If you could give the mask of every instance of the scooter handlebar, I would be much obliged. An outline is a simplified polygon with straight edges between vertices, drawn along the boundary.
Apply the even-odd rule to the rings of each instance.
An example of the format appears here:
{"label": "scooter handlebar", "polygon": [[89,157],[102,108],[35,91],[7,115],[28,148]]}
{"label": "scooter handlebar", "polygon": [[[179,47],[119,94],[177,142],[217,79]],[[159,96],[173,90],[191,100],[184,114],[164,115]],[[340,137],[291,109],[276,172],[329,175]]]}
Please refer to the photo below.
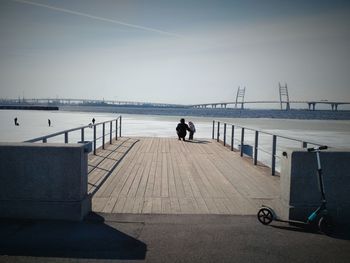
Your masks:
{"label": "scooter handlebar", "polygon": [[310,152],[324,150],[328,149],[328,146],[321,146],[317,148],[308,148],[307,151]]}

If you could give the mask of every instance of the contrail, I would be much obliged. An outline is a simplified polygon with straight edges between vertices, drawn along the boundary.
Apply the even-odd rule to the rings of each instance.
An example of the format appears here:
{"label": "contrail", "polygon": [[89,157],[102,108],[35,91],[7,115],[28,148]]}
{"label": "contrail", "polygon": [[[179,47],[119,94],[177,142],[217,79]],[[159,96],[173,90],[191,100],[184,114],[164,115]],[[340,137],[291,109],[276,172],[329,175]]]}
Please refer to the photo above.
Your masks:
{"label": "contrail", "polygon": [[183,37],[180,35],[152,28],[142,26],[123,22],[121,21],[110,19],[92,15],[85,13],[79,12],[72,10],[57,7],[39,3],[25,0],[12,0],[12,1],[20,3],[32,5],[50,9],[57,11],[71,14],[85,17],[93,19],[111,23],[125,26],[129,27],[157,33],[170,36],[177,37]]}

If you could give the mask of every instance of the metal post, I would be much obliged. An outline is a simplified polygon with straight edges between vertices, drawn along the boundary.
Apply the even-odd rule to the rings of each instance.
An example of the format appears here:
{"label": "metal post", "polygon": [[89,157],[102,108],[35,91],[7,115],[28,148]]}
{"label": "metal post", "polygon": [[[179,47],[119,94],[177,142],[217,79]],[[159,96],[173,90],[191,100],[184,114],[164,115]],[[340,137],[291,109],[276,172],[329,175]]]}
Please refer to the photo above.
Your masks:
{"label": "metal post", "polygon": [[47,143],[47,138],[45,138],[41,141],[44,143]]}
{"label": "metal post", "polygon": [[215,127],[215,120],[213,120],[212,133],[212,139],[214,139],[214,135],[215,131],[214,133]]}
{"label": "metal post", "polygon": [[81,131],[81,140],[83,143],[85,139],[84,138],[84,128],[82,128]]}
{"label": "metal post", "polygon": [[231,151],[233,151],[234,147],[234,125],[232,125],[231,136]]}
{"label": "metal post", "polygon": [[224,123],[224,132],[223,143],[225,147],[226,144],[226,123]]}
{"label": "metal post", "polygon": [[112,144],[112,120],[110,123],[110,144]]}
{"label": "metal post", "polygon": [[257,165],[258,151],[258,140],[259,132],[257,131],[255,131],[255,138],[254,153],[254,165]]}
{"label": "metal post", "polygon": [[65,132],[64,135],[64,139],[65,143],[68,143],[68,132]]}
{"label": "metal post", "polygon": [[104,144],[105,146],[105,123],[103,123],[102,128],[102,149],[105,149]]}
{"label": "metal post", "polygon": [[96,125],[94,125],[93,139],[94,143],[94,155],[96,155]]}
{"label": "metal post", "polygon": [[119,131],[119,137],[121,137],[122,121],[122,116],[120,116],[120,120]]}
{"label": "metal post", "polygon": [[217,142],[219,142],[220,132],[220,122],[218,122],[217,131]]}
{"label": "metal post", "polygon": [[241,134],[241,138],[240,153],[241,158],[243,155],[244,140],[244,132],[245,128],[242,127]]}
{"label": "metal post", "polygon": [[302,148],[307,148],[307,142],[302,142]]}
{"label": "metal post", "polygon": [[115,130],[116,134],[116,140],[118,140],[118,119],[116,119],[116,132]]}
{"label": "metal post", "polygon": [[275,172],[276,156],[276,146],[277,136],[275,135],[273,135],[272,150],[272,163],[271,167],[272,171],[271,170],[273,176],[274,174],[275,176]]}

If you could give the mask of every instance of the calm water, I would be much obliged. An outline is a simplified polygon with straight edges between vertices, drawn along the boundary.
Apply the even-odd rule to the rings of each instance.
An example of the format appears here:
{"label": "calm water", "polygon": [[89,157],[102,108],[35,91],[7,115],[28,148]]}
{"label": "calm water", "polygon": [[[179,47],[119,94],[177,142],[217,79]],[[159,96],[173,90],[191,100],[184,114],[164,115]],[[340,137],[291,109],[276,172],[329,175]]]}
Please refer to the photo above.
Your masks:
{"label": "calm water", "polygon": [[[18,142],[23,141],[64,130],[89,124],[94,117],[98,123],[99,122],[110,120],[118,117],[119,115],[111,113],[72,112],[66,111],[34,111],[12,110],[0,110],[0,141],[5,142]],[[335,147],[350,147],[350,121],[296,120],[268,119],[241,119],[215,118],[218,120],[262,130],[279,135],[291,137],[302,140],[310,141]],[[153,136],[162,137],[172,137],[176,138],[175,128],[181,116],[163,116],[141,115],[123,114],[122,131],[122,136],[136,136],[149,137]],[[197,131],[194,138],[211,138],[212,134],[212,118],[198,117],[185,117],[187,121],[191,121],[195,123]],[[259,138],[259,145],[261,149],[259,156],[260,161],[269,164],[271,157],[267,152],[271,152],[271,136],[261,134]],[[284,146],[293,147],[299,147],[301,143],[296,143],[288,140],[278,139],[278,155]],[[245,131],[246,143],[254,145],[254,133],[250,131]],[[80,131],[69,134],[69,142],[75,142],[80,140]],[[88,140],[92,140],[92,129],[86,129],[84,137]],[[240,129],[235,129],[235,146],[239,145]],[[64,142],[63,136],[62,136],[54,139],[49,139],[48,142]],[[230,125],[227,132],[227,141],[230,142],[231,127]],[[14,118],[18,117],[19,126],[14,126]],[[48,128],[48,119],[51,120],[52,126]],[[101,135],[101,128],[96,132]],[[110,130],[108,125],[105,130]]]}

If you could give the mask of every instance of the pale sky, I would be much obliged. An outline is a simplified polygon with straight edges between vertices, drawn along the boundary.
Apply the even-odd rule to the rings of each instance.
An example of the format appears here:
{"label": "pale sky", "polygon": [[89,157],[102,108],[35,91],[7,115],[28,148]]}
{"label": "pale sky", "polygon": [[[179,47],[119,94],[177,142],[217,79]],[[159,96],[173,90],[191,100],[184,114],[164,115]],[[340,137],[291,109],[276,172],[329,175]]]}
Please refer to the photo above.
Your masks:
{"label": "pale sky", "polygon": [[76,98],[121,100],[187,104],[234,101],[238,86],[246,86],[246,100],[279,100],[278,83],[287,83],[291,100],[322,100],[350,101],[350,1],[260,0],[229,0],[225,1],[191,0],[48,0],[0,0],[0,98],[35,98]]}

